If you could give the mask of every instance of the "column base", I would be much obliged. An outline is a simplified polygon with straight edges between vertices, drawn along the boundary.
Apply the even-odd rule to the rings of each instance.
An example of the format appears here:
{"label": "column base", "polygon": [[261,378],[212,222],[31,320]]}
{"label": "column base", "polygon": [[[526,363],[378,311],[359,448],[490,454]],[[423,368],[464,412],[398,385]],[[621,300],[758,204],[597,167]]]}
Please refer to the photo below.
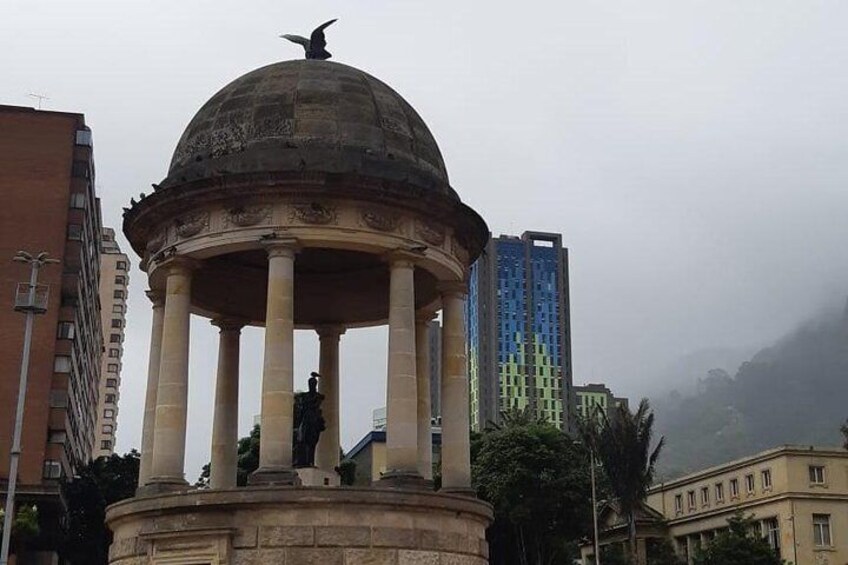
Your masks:
{"label": "column base", "polygon": [[301,481],[296,470],[289,468],[261,468],[261,467],[248,476],[248,485],[252,486],[261,485],[301,486]]}
{"label": "column base", "polygon": [[437,492],[444,494],[458,495],[470,497],[477,498],[476,492],[474,488],[468,487],[443,487]]}
{"label": "column base", "polygon": [[379,488],[393,488],[409,490],[413,490],[434,491],[434,481],[425,479],[416,472],[397,470],[392,470],[383,474],[375,485]]}
{"label": "column base", "polygon": [[139,486],[136,491],[136,496],[151,496],[168,493],[191,490],[188,482],[181,478],[171,477],[153,477],[147,484]]}

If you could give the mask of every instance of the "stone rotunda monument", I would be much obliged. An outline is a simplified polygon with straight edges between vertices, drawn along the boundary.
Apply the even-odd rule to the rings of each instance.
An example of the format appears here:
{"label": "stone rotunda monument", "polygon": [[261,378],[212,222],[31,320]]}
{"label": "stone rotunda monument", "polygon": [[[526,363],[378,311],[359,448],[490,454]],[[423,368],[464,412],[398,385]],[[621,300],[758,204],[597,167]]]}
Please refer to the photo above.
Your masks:
{"label": "stone rotunda monument", "polygon": [[[464,313],[468,268],[484,247],[488,234],[486,223],[452,190],[437,143],[416,111],[392,89],[359,69],[323,60],[300,60],[271,64],[240,77],[212,97],[191,120],[175,150],[167,178],[125,211],[124,230],[149,278],[153,320],[138,496],[109,507],[106,521],[114,533],[110,564],[158,564],[486,565],[485,529],[491,521],[491,507],[475,498],[470,486],[469,412]],[[388,324],[386,474],[370,488],[338,487],[339,441],[339,344],[346,329]],[[293,470],[293,335],[295,328],[316,330],[320,338],[319,385],[326,428],[317,446],[314,469]],[[236,487],[239,337],[244,325],[265,327],[263,374],[240,376],[262,382],[260,464],[246,487]],[[188,386],[215,386],[210,488],[194,489],[184,479]],[[427,323],[440,311],[443,319],[441,490],[432,489]],[[220,329],[217,376],[194,374],[188,383],[190,315],[206,317]],[[360,374],[348,378],[375,379],[384,375]]]}

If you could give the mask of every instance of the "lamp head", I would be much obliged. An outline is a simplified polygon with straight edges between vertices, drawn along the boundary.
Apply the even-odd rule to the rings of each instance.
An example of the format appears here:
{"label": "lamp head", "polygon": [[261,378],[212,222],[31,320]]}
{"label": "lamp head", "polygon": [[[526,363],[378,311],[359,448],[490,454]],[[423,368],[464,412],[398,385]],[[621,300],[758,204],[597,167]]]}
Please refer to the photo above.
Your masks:
{"label": "lamp head", "polygon": [[30,254],[24,251],[18,251],[13,258],[13,261],[20,262],[32,262],[33,258]]}

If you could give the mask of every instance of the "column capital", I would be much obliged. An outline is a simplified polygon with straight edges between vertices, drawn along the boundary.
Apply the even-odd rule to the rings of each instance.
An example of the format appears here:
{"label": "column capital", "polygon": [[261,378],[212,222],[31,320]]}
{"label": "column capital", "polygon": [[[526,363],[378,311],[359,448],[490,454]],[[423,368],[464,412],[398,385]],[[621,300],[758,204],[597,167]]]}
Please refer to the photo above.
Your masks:
{"label": "column capital", "polygon": [[260,240],[260,244],[270,258],[273,257],[283,256],[293,258],[296,253],[301,249],[301,246],[296,238],[278,238],[275,233],[268,236],[263,236]]}
{"label": "column capital", "polygon": [[439,281],[437,284],[437,290],[442,296],[453,297],[459,297],[464,298],[468,293],[468,285],[466,281]]}
{"label": "column capital", "polygon": [[150,289],[144,292],[152,303],[153,308],[160,308],[164,307],[165,299],[165,293],[159,290],[154,289]]}
{"label": "column capital", "polygon": [[211,324],[219,328],[221,332],[230,331],[235,331],[240,332],[243,327],[247,324],[247,320],[236,317],[219,317],[209,320]]}
{"label": "column capital", "polygon": [[422,324],[429,324],[429,322],[434,320],[437,316],[437,311],[433,309],[423,309],[416,311],[415,316],[416,323]]}
{"label": "column capital", "polygon": [[383,259],[393,268],[396,267],[414,267],[417,262],[423,257],[423,251],[419,251],[415,249],[403,249],[399,248],[388,252],[383,255]]}
{"label": "column capital", "polygon": [[176,255],[165,260],[159,265],[168,275],[178,273],[185,274],[189,274],[200,266],[201,262],[186,256]]}
{"label": "column capital", "polygon": [[326,338],[338,340],[341,335],[345,334],[346,330],[345,326],[340,324],[323,324],[313,327],[321,340]]}

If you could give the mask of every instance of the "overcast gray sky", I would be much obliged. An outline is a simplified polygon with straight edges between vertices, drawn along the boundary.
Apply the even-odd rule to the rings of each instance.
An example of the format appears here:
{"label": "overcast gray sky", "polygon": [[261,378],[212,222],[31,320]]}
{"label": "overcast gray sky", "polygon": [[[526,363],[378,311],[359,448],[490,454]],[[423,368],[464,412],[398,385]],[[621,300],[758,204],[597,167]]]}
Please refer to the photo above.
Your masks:
{"label": "overcast gray sky", "polygon": [[[300,48],[277,38],[280,33],[305,33],[332,16],[341,19],[326,32],[334,60],[361,68],[388,83],[418,109],[440,144],[453,185],[465,201],[481,213],[495,234],[538,230],[561,231],[571,254],[571,292],[575,382],[605,381],[624,394],[640,397],[653,375],[684,354],[712,347],[755,347],[779,336],[816,310],[848,295],[848,190],[848,33],[848,2],[805,0],[595,0],[459,2],[455,0],[281,1],[5,1],[0,18],[0,104],[35,105],[28,93],[45,94],[45,109],[84,113],[94,132],[98,190],[105,224],[120,228],[122,206],[165,176],[171,153],[186,123],[209,97],[234,78],[267,63],[303,56]],[[371,410],[385,402],[385,330],[350,331],[342,340],[343,444],[348,449],[370,428]],[[143,273],[134,270],[132,277],[117,449],[139,445],[150,323]],[[207,320],[193,319],[187,478],[192,480],[208,457],[217,340]],[[243,337],[241,432],[247,432],[258,409],[262,331],[250,328]],[[299,332],[296,343],[296,372],[299,384],[317,364],[317,339]]]}

